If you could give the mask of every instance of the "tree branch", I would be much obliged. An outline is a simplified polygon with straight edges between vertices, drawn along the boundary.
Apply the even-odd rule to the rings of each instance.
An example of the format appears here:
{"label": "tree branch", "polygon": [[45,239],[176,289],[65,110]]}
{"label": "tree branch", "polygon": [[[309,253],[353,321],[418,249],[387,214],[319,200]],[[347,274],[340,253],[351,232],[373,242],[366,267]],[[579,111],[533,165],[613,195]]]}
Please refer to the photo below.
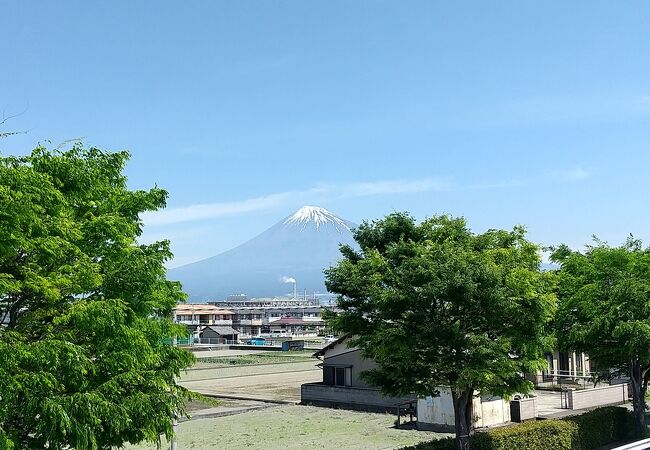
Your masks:
{"label": "tree branch", "polygon": [[[29,108],[29,103],[21,112],[15,114],[7,115],[6,112],[6,107],[2,112],[2,117],[0,120],[0,126],[4,125],[8,121],[15,118],[20,116],[26,113]],[[31,130],[24,130],[22,131],[0,132],[0,139],[5,138],[9,136],[28,133]]]}

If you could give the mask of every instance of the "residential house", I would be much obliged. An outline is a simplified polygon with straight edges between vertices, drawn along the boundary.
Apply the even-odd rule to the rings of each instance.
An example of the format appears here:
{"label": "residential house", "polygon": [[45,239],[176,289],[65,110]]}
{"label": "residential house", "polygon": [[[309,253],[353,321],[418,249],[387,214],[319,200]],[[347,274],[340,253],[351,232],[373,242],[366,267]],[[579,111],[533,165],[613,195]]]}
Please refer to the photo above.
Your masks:
{"label": "residential house", "polygon": [[316,336],[320,328],[324,325],[321,319],[311,320],[307,318],[299,317],[284,316],[273,320],[269,320],[268,327],[268,331],[272,337],[275,336]]}
{"label": "residential house", "polygon": [[318,383],[306,383],[301,386],[301,403],[313,405],[358,410],[396,413],[398,405],[416,401],[415,395],[409,395],[401,397],[393,397],[382,394],[379,388],[371,385],[360,376],[362,372],[376,367],[376,363],[361,356],[361,350],[357,348],[348,348],[346,336],[334,341],[313,355],[322,360],[323,380]]}
{"label": "residential house", "polygon": [[[318,358],[322,360],[323,382],[302,384],[301,389],[301,403],[322,406],[370,411],[380,411],[397,413],[398,405],[416,405],[417,424],[419,428],[440,431],[453,431],[454,423],[454,411],[449,388],[440,387],[440,396],[417,399],[415,395],[407,395],[399,397],[387,396],[381,393],[379,388],[368,383],[360,374],[377,366],[374,361],[363,357],[359,348],[348,346],[348,335],[336,340],[314,354]],[[508,402],[496,396],[478,396],[474,398],[475,423],[477,427],[490,426],[510,421],[510,408]]]}
{"label": "residential house", "polygon": [[547,369],[527,376],[537,386],[542,386],[552,384],[571,384],[578,383],[587,384],[591,380],[592,374],[592,369],[590,359],[585,353],[579,352],[563,352],[555,350],[546,354]]}
{"label": "residential house", "polygon": [[218,326],[232,327],[232,319],[233,313],[232,311],[205,304],[182,304],[173,309],[173,318],[174,322],[186,325],[191,336],[195,339],[199,339],[201,332],[205,327],[213,325]]}
{"label": "residential house", "polygon": [[201,329],[199,333],[200,342],[208,344],[223,344],[238,343],[238,338],[239,332],[231,327],[223,326],[210,325]]}

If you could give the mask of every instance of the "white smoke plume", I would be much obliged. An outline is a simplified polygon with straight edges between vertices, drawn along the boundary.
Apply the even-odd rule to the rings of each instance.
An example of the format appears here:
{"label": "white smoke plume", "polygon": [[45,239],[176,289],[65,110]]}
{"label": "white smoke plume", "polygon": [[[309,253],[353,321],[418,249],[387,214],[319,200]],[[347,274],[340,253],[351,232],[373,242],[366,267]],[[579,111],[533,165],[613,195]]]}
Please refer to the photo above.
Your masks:
{"label": "white smoke plume", "polygon": [[285,283],[296,283],[296,280],[292,277],[282,276],[281,279],[282,282]]}

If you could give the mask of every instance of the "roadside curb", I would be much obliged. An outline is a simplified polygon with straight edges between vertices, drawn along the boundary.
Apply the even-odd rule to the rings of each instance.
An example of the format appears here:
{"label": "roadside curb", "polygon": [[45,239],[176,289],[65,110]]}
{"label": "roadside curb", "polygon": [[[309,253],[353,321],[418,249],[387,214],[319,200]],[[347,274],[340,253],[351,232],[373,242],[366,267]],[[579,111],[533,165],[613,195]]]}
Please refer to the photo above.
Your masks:
{"label": "roadside curb", "polygon": [[223,411],[215,412],[204,414],[200,414],[192,415],[188,418],[179,421],[179,423],[198,420],[230,416],[234,415],[243,414],[250,412],[279,407],[284,405],[278,404],[267,404],[265,405],[239,409],[235,409],[228,411]]}
{"label": "roadside curb", "polygon": [[300,403],[299,401],[291,400],[281,400],[263,399],[251,397],[241,396],[237,396],[221,394],[207,393],[203,393],[199,391],[194,391],[206,397],[226,399],[248,401],[253,401],[278,405],[295,405]]}

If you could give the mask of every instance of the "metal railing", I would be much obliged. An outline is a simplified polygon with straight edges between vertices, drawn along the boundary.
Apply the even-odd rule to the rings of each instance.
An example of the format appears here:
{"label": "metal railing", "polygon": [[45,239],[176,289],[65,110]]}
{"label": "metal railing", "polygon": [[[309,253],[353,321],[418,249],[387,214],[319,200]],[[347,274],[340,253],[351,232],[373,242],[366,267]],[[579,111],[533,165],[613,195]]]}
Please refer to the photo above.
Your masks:
{"label": "metal railing", "polygon": [[240,342],[237,340],[231,340],[223,338],[197,338],[199,339],[194,339],[194,344],[199,344],[199,345],[203,344],[212,345],[222,345],[237,344]]}
{"label": "metal railing", "polygon": [[[414,422],[414,415],[417,416],[417,401],[410,401],[408,402],[401,403],[397,405],[397,421],[396,426],[399,428],[402,424],[401,420],[403,414],[405,419],[407,414],[409,415],[409,424]],[[403,424],[406,424],[405,420]]]}
{"label": "metal railing", "polygon": [[613,449],[611,450],[643,450],[650,449],[650,439],[646,439],[639,441],[621,446]]}
{"label": "metal railing", "polygon": [[191,337],[187,338],[177,338],[174,345],[183,346],[208,345],[235,345],[241,343],[240,341],[236,340],[230,340],[223,338],[198,338]]}
{"label": "metal railing", "polygon": [[579,388],[586,388],[590,385],[593,385],[598,376],[598,372],[583,372],[580,370],[577,374],[575,371],[563,370],[549,370],[541,373],[541,380],[536,380],[536,385],[542,387],[547,386],[554,386],[573,385]]}

